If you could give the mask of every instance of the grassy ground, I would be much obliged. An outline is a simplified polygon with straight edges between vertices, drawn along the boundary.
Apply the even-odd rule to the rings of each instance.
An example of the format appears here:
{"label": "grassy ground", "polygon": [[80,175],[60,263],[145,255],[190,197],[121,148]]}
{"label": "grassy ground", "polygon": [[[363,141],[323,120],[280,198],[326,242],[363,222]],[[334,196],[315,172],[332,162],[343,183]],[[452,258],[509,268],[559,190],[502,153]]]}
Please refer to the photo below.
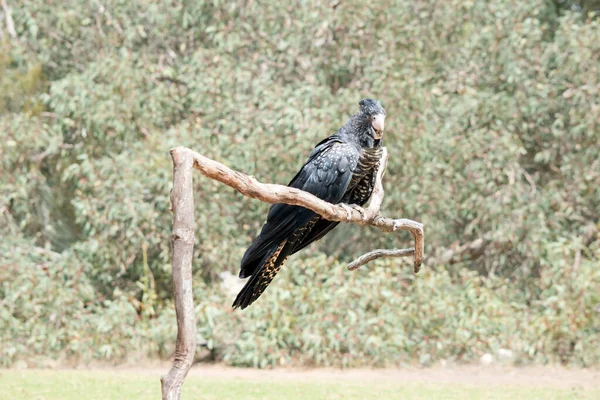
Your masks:
{"label": "grassy ground", "polygon": [[[410,376],[403,375],[401,370],[391,374],[383,372],[379,376],[377,370],[365,373],[361,380],[361,372],[328,374],[298,372],[289,374],[261,372],[254,375],[227,368],[219,373],[192,370],[185,383],[182,398],[187,399],[233,399],[237,400],[252,399],[378,399],[510,399],[600,399],[600,384],[576,382],[560,383],[560,374],[548,378],[555,383],[547,384],[538,379],[513,381],[500,380],[493,383],[473,373],[467,381],[451,376],[413,381]],[[48,400],[53,399],[67,400],[126,399],[160,399],[159,377],[162,370],[123,369],[108,370],[0,370],[0,399]]]}

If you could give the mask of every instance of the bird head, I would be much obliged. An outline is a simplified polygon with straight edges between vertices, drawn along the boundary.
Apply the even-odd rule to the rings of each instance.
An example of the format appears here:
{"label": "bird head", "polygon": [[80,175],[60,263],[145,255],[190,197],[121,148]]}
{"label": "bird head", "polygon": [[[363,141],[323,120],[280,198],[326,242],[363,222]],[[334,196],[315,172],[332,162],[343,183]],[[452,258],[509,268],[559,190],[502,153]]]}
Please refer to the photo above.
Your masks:
{"label": "bird head", "polygon": [[375,140],[381,140],[383,135],[385,120],[386,116],[386,112],[379,101],[371,99],[364,99],[359,102],[360,109],[359,116],[361,120],[363,128],[367,133],[370,136]]}

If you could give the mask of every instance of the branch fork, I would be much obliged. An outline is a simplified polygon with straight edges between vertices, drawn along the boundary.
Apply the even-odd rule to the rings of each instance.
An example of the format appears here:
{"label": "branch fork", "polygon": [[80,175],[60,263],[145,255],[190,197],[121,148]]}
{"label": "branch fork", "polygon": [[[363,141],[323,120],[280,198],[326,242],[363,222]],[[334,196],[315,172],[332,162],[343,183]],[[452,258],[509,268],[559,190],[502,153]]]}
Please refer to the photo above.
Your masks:
{"label": "branch fork", "polygon": [[407,219],[393,219],[382,216],[380,211],[384,196],[382,180],[387,164],[388,156],[387,149],[383,149],[374,187],[369,205],[365,208],[354,205],[329,203],[305,191],[281,185],[261,183],[253,177],[231,169],[188,148],[178,147],[170,151],[174,166],[173,187],[171,194],[171,209],[174,214],[174,219],[171,239],[173,248],[172,265],[173,288],[178,330],[174,363],[169,372],[161,378],[162,400],[180,400],[181,388],[194,359],[196,343],[196,331],[192,290],[192,263],[195,227],[192,176],[192,169],[197,169],[205,176],[223,183],[235,189],[245,196],[273,204],[282,203],[301,206],[311,210],[328,220],[374,226],[385,232],[408,231],[412,234],[415,244],[413,248],[390,250],[377,249],[363,255],[348,265],[348,270],[354,270],[376,259],[381,258],[414,256],[414,273],[418,272],[422,263],[424,250],[424,231],[421,223]]}

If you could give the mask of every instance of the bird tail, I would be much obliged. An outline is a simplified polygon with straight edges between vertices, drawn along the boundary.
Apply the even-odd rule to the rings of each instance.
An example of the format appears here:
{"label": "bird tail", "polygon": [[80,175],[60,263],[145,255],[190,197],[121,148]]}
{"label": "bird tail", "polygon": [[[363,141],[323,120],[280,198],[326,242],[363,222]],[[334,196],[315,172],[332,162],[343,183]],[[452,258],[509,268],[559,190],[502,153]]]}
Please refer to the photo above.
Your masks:
{"label": "bird tail", "polygon": [[293,246],[287,245],[288,241],[284,239],[275,250],[271,251],[263,260],[262,265],[255,269],[251,276],[237,296],[231,307],[238,308],[244,309],[258,299],[279,271],[289,255]]}

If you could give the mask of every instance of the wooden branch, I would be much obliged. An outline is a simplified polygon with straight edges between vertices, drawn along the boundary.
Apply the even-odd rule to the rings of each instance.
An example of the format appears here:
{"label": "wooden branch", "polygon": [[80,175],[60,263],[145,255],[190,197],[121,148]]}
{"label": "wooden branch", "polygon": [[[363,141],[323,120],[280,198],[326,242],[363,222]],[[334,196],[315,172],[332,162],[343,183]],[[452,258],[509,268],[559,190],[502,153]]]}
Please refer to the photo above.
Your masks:
{"label": "wooden branch", "polygon": [[192,165],[194,161],[190,152],[175,150],[170,151],[174,167],[174,184],[171,196],[171,206],[174,216],[171,241],[173,250],[172,261],[172,274],[174,297],[178,331],[173,365],[167,375],[161,376],[162,400],[179,400],[183,383],[193,361],[196,345],[196,330],[193,299],[192,272],[192,263],[195,234],[194,206],[192,176]]}
{"label": "wooden branch", "polygon": [[347,270],[354,270],[365,264],[378,258],[384,258],[401,257],[410,256],[414,254],[414,248],[410,248],[406,249],[390,250],[384,249],[380,249],[374,250],[361,256],[354,261],[348,265]]}
{"label": "wooden branch", "polygon": [[412,234],[415,243],[414,252],[414,273],[419,273],[424,254],[424,233],[423,224],[409,219],[395,219],[387,218],[377,215],[372,222],[371,225],[377,227],[386,232],[395,232],[399,230],[407,230]]}
{"label": "wooden branch", "polygon": [[178,147],[171,151],[188,153],[194,160],[194,167],[207,177],[221,182],[235,189],[245,196],[260,200],[271,204],[282,203],[301,206],[309,209],[331,221],[350,222],[374,226],[386,232],[394,232],[400,230],[406,230],[412,233],[415,242],[414,259],[414,271],[418,273],[423,259],[424,239],[423,224],[407,219],[393,219],[383,217],[379,214],[384,195],[382,179],[387,161],[387,149],[383,150],[381,166],[378,170],[376,182],[371,198],[370,204],[368,208],[329,203],[307,192],[298,189],[276,184],[267,184],[259,182],[253,177],[231,169],[188,148]]}
{"label": "wooden branch", "polygon": [[178,147],[171,150],[174,169],[174,185],[171,195],[171,209],[174,213],[174,218],[172,239],[173,249],[172,272],[178,332],[176,346],[175,359],[169,373],[161,378],[163,400],[179,400],[183,383],[192,363],[196,344],[195,321],[192,293],[192,278],[191,265],[194,241],[194,209],[192,185],[192,167],[201,171],[205,176],[223,183],[237,190],[244,195],[272,204],[283,203],[305,207],[331,221],[351,222],[363,225],[369,224],[386,232],[394,232],[400,230],[408,230],[414,236],[415,248],[396,250],[375,250],[360,257],[347,267],[352,270],[373,260],[382,257],[399,257],[414,255],[414,271],[418,273],[423,257],[424,236],[422,224],[408,219],[393,219],[380,216],[380,209],[384,195],[382,179],[387,163],[387,149],[383,149],[382,156],[369,206],[365,208],[351,205],[328,203],[305,191],[281,185],[260,183],[255,178],[233,170],[190,149],[183,147]]}
{"label": "wooden branch", "polygon": [[11,12],[6,0],[1,0],[1,5],[4,12],[6,27],[7,30],[9,34],[13,39],[17,39],[17,34],[14,26],[14,22],[12,18]]}

